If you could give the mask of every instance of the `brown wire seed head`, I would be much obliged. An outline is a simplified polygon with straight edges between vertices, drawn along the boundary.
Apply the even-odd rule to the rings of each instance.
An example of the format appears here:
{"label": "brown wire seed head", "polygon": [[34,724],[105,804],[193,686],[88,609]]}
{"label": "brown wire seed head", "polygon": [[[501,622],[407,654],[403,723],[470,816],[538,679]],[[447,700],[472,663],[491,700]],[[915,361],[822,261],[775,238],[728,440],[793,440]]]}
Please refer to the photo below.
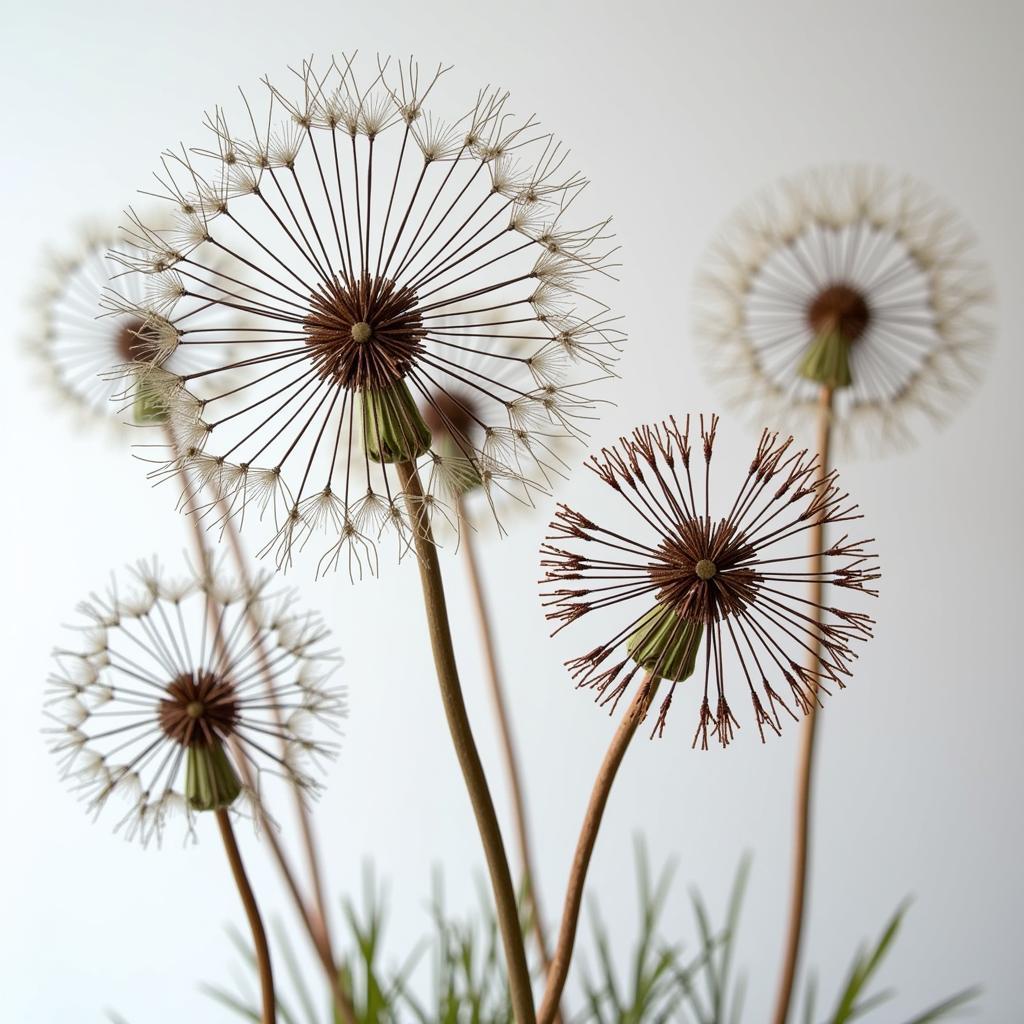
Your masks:
{"label": "brown wire seed head", "polygon": [[[504,492],[528,505],[554,469],[547,450],[561,438],[580,439],[595,407],[588,389],[611,372],[622,336],[603,301],[589,294],[590,282],[608,280],[614,267],[607,219],[588,224],[576,218],[586,180],[567,168],[567,150],[531,118],[515,119],[506,92],[484,88],[448,122],[427,111],[445,69],[421,77],[416,65],[379,60],[368,68],[346,56],[323,67],[304,61],[284,87],[264,79],[261,102],[245,100],[237,118],[217,107],[207,118],[208,139],[198,147],[166,154],[158,180],[180,212],[174,231],[156,229],[130,211],[129,237],[147,256],[120,255],[126,270],[142,276],[172,267],[185,284],[167,315],[185,348],[200,347],[212,358],[212,369],[160,381],[161,393],[190,428],[190,444],[152,473],[159,480],[187,469],[203,492],[201,513],[215,519],[230,515],[266,529],[263,551],[285,569],[304,545],[325,543],[320,570],[347,560],[351,573],[376,569],[376,542],[384,532],[396,535],[401,553],[409,548],[414,511],[393,463],[417,462],[427,481],[422,506],[427,515],[446,514],[443,501],[472,477],[492,500]],[[438,442],[428,425],[435,406],[460,393],[471,395],[479,429]]]}
{"label": "brown wire seed head", "polygon": [[978,382],[991,333],[985,317],[991,291],[987,269],[978,261],[971,231],[922,184],[863,164],[817,168],[769,188],[735,213],[710,248],[698,277],[696,331],[709,372],[724,385],[729,400],[755,415],[758,422],[791,420],[799,432],[809,429],[822,385],[833,389],[833,417],[843,446],[877,451],[879,441],[906,442],[920,427],[943,420],[960,404],[956,399]]}
{"label": "brown wire seed head", "polygon": [[113,585],[105,596],[92,595],[80,608],[85,624],[76,628],[77,642],[56,652],[57,670],[49,679],[46,709],[52,746],[63,776],[71,779],[96,814],[116,795],[125,798],[127,808],[115,827],[131,838],[161,841],[170,815],[181,813],[191,836],[196,812],[259,803],[264,774],[282,776],[310,795],[319,789],[313,773],[337,748],[314,734],[319,725],[335,730],[345,707],[341,691],[329,681],[338,659],[322,646],[328,634],[317,617],[295,611],[293,593],[271,594],[266,576],[250,586],[192,575],[179,580],[167,579],[155,563],[136,566],[127,594]]}
{"label": "brown wire seed head", "polygon": [[[567,663],[578,686],[595,688],[599,701],[615,706],[639,672],[670,682],[653,731],[661,736],[677,684],[696,672],[703,675],[703,694],[693,743],[706,750],[711,735],[726,747],[738,726],[728,699],[726,678],[744,679],[762,742],[765,727],[779,733],[782,714],[808,713],[832,683],[842,688],[856,658],[853,645],[872,636],[873,619],[844,605],[850,591],[875,597],[879,569],[865,547],[871,540],[852,541],[845,534],[819,551],[806,551],[805,530],[862,519],[857,507],[839,487],[835,471],[823,473],[816,456],[765,430],[738,491],[729,504],[714,504],[710,474],[719,417],[701,415],[697,434],[691,438],[691,417],[640,427],[588,460],[587,466],[622,499],[617,519],[598,522],[561,504],[542,550],[547,617],[558,624],[555,633],[591,613],[614,609],[619,618],[612,636]],[[825,593],[819,602],[810,596],[811,583],[820,583]]]}

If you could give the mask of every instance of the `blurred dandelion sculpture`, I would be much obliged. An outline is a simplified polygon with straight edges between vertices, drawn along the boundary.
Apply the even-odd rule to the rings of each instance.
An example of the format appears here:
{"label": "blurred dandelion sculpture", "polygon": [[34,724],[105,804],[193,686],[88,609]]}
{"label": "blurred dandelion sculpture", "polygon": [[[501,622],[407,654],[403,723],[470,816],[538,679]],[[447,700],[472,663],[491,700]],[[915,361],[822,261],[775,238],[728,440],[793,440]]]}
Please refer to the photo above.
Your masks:
{"label": "blurred dandelion sculpture", "polygon": [[980,377],[991,333],[984,317],[991,291],[986,267],[976,258],[972,232],[922,184],[870,166],[842,165],[815,169],[777,184],[737,211],[707,251],[697,282],[695,332],[710,375],[721,384],[725,397],[759,423],[791,420],[801,433],[818,420],[822,388],[830,390],[830,418],[845,446],[874,453],[882,442],[907,443],[918,429],[950,417]]}
{"label": "blurred dandelion sculpture", "polygon": [[[207,368],[202,350],[179,350],[175,333],[159,313],[174,296],[167,292],[170,282],[162,277],[134,277],[121,282],[122,296],[109,291],[111,273],[115,270],[107,255],[114,244],[120,244],[128,257],[141,258],[144,251],[123,241],[117,229],[96,224],[80,231],[71,243],[48,255],[33,297],[34,323],[25,345],[60,404],[79,414],[86,422],[120,423],[113,401],[123,392],[123,385],[111,369],[140,363],[165,364],[171,369],[200,371]],[[142,426],[165,423],[165,411],[141,388],[129,411],[131,421]]]}
{"label": "blurred dandelion sculpture", "polygon": [[[813,424],[822,468],[835,442],[875,454],[888,443],[905,444],[922,428],[941,422],[960,406],[964,395],[979,378],[990,335],[985,315],[990,293],[987,270],[975,255],[972,235],[963,223],[921,184],[872,167],[853,165],[816,169],[767,191],[734,216],[711,247],[697,284],[697,333],[711,373],[741,407],[775,420],[796,418],[802,428]],[[804,727],[798,772],[793,894],[774,1024],[787,1021],[799,957],[806,894],[816,719],[813,705]],[[811,551],[826,550],[822,522],[808,533]],[[820,555],[812,563],[813,579],[821,578]],[[821,641],[815,639],[809,653],[812,660]]]}
{"label": "blurred dandelion sculpture", "polygon": [[[136,569],[133,592],[124,595],[113,586],[106,596],[94,595],[79,608],[86,621],[74,646],[56,651],[57,669],[49,683],[48,711],[53,752],[92,812],[98,813],[117,797],[124,803],[116,828],[130,838],[160,842],[172,815],[183,818],[187,835],[194,836],[197,814],[214,812],[253,933],[263,986],[263,1021],[274,1020],[274,995],[269,953],[257,905],[243,868],[229,815],[247,806],[262,809],[264,776],[277,775],[312,796],[319,788],[315,776],[337,747],[316,733],[322,726],[334,730],[346,707],[340,690],[329,681],[338,659],[323,646],[328,634],[317,616],[292,611],[292,594],[271,595],[266,577],[253,586],[237,586],[200,575],[169,581],[155,563]],[[259,636],[252,636],[247,625],[255,615],[261,623]],[[270,749],[272,740],[282,744],[282,755]]]}
{"label": "blurred dandelion sculpture", "polygon": [[782,723],[780,712],[796,717],[789,704],[809,715],[832,684],[842,689],[856,655],[852,645],[871,638],[873,621],[866,613],[823,602],[821,591],[826,584],[842,594],[874,596],[879,570],[865,547],[871,540],[853,540],[846,535],[829,547],[801,553],[801,536],[810,530],[820,537],[823,525],[853,523],[862,515],[839,486],[835,471],[825,472],[816,456],[765,430],[735,497],[712,512],[711,469],[719,417],[700,417],[697,444],[691,443],[690,418],[643,426],[588,460],[587,466],[626,504],[627,523],[599,521],[561,504],[541,550],[548,618],[558,623],[555,634],[591,613],[613,609],[618,616],[611,636],[567,664],[578,686],[596,689],[598,700],[614,708],[638,675],[641,679],[601,764],[577,844],[553,964],[537,1020],[551,1024],[568,974],[587,870],[611,787],[629,743],[652,706],[662,683],[668,683],[651,735],[662,735],[677,685],[692,676],[702,662],[703,688],[693,745],[706,749],[712,736],[724,749],[739,727],[726,692],[726,664],[745,682],[762,742],[765,727],[778,734]]}
{"label": "blurred dandelion sculpture", "polygon": [[[442,73],[422,77],[415,64],[380,63],[365,73],[346,57],[322,70],[306,61],[284,89],[265,81],[265,111],[245,99],[245,132],[236,132],[220,107],[207,117],[208,143],[164,156],[158,192],[172,207],[176,226],[166,231],[133,214],[127,235],[145,253],[115,252],[128,273],[173,281],[174,301],[166,304],[162,322],[180,347],[203,346],[214,366],[195,373],[175,373],[161,360],[137,360],[129,371],[131,386],[159,395],[190,430],[182,452],[154,471],[156,479],[187,465],[203,489],[223,500],[221,514],[272,523],[264,548],[283,568],[314,535],[326,536],[321,570],[344,562],[352,573],[376,569],[376,540],[391,532],[405,551],[419,507],[434,515],[438,499],[473,477],[489,497],[504,491],[526,502],[546,478],[547,449],[552,438],[581,436],[593,403],[584,391],[596,376],[607,376],[620,338],[605,304],[588,294],[587,281],[610,276],[607,224],[573,225],[573,206],[587,180],[566,168],[565,148],[531,118],[517,120],[508,110],[508,94],[487,88],[456,118],[442,121],[424,108]],[[445,444],[434,444],[425,409],[446,427]],[[403,481],[403,466],[423,471],[422,489]]]}

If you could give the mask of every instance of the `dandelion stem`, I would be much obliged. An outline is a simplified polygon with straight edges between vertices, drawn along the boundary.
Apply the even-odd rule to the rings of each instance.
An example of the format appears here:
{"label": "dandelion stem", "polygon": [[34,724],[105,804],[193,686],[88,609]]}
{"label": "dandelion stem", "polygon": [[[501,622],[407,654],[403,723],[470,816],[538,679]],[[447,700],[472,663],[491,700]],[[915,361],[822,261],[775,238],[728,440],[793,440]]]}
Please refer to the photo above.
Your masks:
{"label": "dandelion stem", "polygon": [[497,722],[509,785],[518,846],[525,886],[530,907],[534,934],[545,973],[550,969],[551,960],[537,886],[537,876],[534,870],[532,848],[522,776],[498,662],[491,617],[485,592],[472,529],[469,525],[460,501],[459,517],[466,525],[463,542],[466,568],[484,654],[485,668]]}
{"label": "dandelion stem", "polygon": [[[334,954],[324,896],[323,877],[311,815],[300,789],[293,784],[293,792],[313,893],[314,907],[310,908],[294,880],[290,867],[275,836],[272,843],[272,850],[326,973],[334,999],[336,1009],[346,1024],[355,1024],[356,1020],[353,1006],[341,983],[342,968]],[[226,518],[226,531],[229,545],[241,580],[248,588],[250,581],[246,555],[236,528],[231,518]],[[259,629],[253,611],[249,608],[247,617],[254,634],[258,637]],[[261,664],[265,661],[265,655],[260,651]],[[270,825],[268,835],[274,831]]]}
{"label": "dandelion stem", "polygon": [[619,723],[596,777],[577,842],[566,893],[560,929],[544,994],[537,1017],[538,1024],[552,1024],[558,1011],[559,1003],[568,975],[580,913],[587,872],[611,789],[627,749],[653,701],[660,680],[649,674],[645,678]]}
{"label": "dandelion stem", "polygon": [[[787,1024],[795,978],[798,966],[803,928],[806,912],[811,832],[811,807],[815,745],[817,729],[817,678],[812,676],[812,699],[802,728],[796,786],[795,830],[789,915],[782,967],[772,1024]],[[810,572],[809,614],[817,625],[820,621],[823,559],[820,552],[824,551],[824,522],[816,522],[809,531],[809,549],[812,554]],[[820,392],[818,411],[818,480],[825,476],[830,455],[833,389],[824,385]],[[809,668],[816,669],[820,650],[820,630],[810,638]]]}
{"label": "dandelion stem", "polygon": [[414,533],[429,632],[442,700],[453,742],[473,808],[484,850],[496,903],[497,918],[503,941],[513,1010],[517,1024],[534,1024],[536,1019],[529,974],[514,887],[495,809],[468,718],[458,674],[439,561],[424,503],[422,485],[414,462],[396,463],[403,489],[410,498],[415,520]]}
{"label": "dandelion stem", "polygon": [[[313,892],[315,915],[310,914],[311,936],[315,943],[323,947],[330,959],[334,974],[334,962],[324,895],[323,876],[314,830],[308,806],[299,787],[293,783],[292,789],[302,837],[302,841]],[[247,557],[233,520],[228,516],[225,522],[228,541],[240,580],[247,589],[251,587],[251,575],[248,570]],[[247,619],[255,637],[259,636],[258,622],[250,606],[247,610]],[[261,644],[258,652],[262,670],[266,671],[265,663],[266,657]]]}
{"label": "dandelion stem", "polygon": [[240,895],[252,933],[254,948],[260,981],[262,1004],[261,1024],[276,1024],[276,1003],[269,947],[257,902],[247,877],[228,812],[225,808],[218,808],[215,813],[232,873]]}
{"label": "dandelion stem", "polygon": [[[293,869],[275,831],[273,823],[269,821],[261,805],[257,805],[257,814],[282,878],[325,971],[337,1011],[345,1024],[357,1024],[354,1009],[341,983],[341,972],[332,951],[326,917],[324,913],[318,863],[312,833],[305,828],[308,812],[300,793],[296,792],[300,818],[304,825],[303,833],[314,881],[319,913],[314,917],[299,886]],[[188,472],[183,467],[179,469],[184,494],[188,495],[185,512],[190,527],[197,560],[204,575],[213,578],[213,562],[199,518],[199,513]],[[233,524],[228,521],[228,538],[241,580],[247,587],[250,582],[245,555]],[[242,754],[236,758],[245,786],[252,791],[254,782],[248,759]],[[180,450],[171,426],[165,423],[165,434],[174,457],[180,463]],[[256,637],[260,631],[250,610],[247,619]]]}

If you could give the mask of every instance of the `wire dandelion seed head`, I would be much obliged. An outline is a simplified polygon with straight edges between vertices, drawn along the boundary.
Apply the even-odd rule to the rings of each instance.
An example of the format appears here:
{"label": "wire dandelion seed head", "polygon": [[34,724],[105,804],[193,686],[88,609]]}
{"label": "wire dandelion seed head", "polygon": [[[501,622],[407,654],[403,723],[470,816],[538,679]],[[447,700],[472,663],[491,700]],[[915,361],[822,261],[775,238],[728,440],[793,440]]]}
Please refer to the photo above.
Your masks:
{"label": "wire dandelion seed head", "polygon": [[[525,501],[548,481],[544,451],[552,438],[578,438],[595,405],[588,391],[614,364],[622,336],[606,305],[589,291],[590,282],[610,279],[615,264],[606,220],[584,229],[571,225],[586,179],[567,168],[567,150],[533,121],[512,116],[507,93],[487,88],[456,118],[444,121],[425,108],[446,68],[423,74],[415,63],[380,60],[366,70],[346,56],[321,69],[306,60],[283,88],[266,81],[262,104],[243,97],[242,132],[220,107],[205,120],[213,142],[166,156],[159,180],[168,200],[197,197],[174,232],[138,228],[134,240],[147,239],[152,261],[133,261],[136,273],[173,270],[182,288],[167,316],[183,347],[204,347],[213,367],[180,375],[175,396],[195,425],[190,449],[154,472],[157,480],[212,461],[202,515],[264,521],[265,548],[281,569],[316,535],[328,544],[320,568],[351,562],[374,571],[377,557],[364,558],[386,532],[408,549],[411,505],[394,464],[411,462],[429,470],[425,508],[445,515],[453,477],[500,481]],[[431,426],[460,409],[471,410],[472,426],[439,440]]]}
{"label": "wire dandelion seed head", "polygon": [[677,685],[693,674],[703,675],[703,691],[694,743],[706,749],[710,735],[725,747],[738,727],[726,690],[726,674],[744,678],[762,742],[765,728],[779,733],[782,714],[808,713],[833,683],[842,689],[856,656],[853,645],[872,636],[873,621],[868,615],[829,603],[830,593],[874,595],[879,572],[865,541],[852,541],[847,534],[818,551],[803,551],[808,529],[860,520],[861,514],[838,484],[836,472],[823,473],[816,457],[765,430],[735,499],[714,514],[710,477],[718,418],[700,416],[698,433],[691,438],[690,419],[640,427],[588,460],[587,466],[628,505],[628,523],[601,524],[561,504],[542,548],[543,601],[556,633],[588,614],[615,608],[621,626],[609,639],[567,663],[578,686],[595,688],[600,701],[614,706],[639,673],[670,682],[654,731],[661,735]]}
{"label": "wire dandelion seed head", "polygon": [[192,836],[195,813],[222,808],[259,808],[264,775],[283,776],[306,794],[315,795],[319,787],[315,774],[336,751],[336,744],[323,739],[324,728],[334,731],[346,710],[342,691],[329,680],[338,658],[323,646],[328,634],[318,617],[295,611],[293,594],[273,595],[264,576],[251,585],[192,575],[170,580],[155,562],[136,566],[127,591],[114,584],[106,595],[94,595],[79,607],[85,624],[76,628],[76,643],[55,652],[57,667],[48,684],[46,702],[47,732],[61,771],[97,815],[114,797],[124,798],[116,829],[145,843],[161,840],[169,817],[182,815]]}
{"label": "wire dandelion seed head", "polygon": [[853,165],[817,168],[766,191],[736,213],[710,248],[697,282],[696,330],[710,373],[724,385],[729,399],[764,422],[795,415],[794,429],[801,431],[813,413],[822,386],[833,390],[833,416],[839,439],[849,449],[875,450],[879,442],[907,443],[924,422],[941,422],[959,408],[959,398],[979,380],[990,337],[985,315],[991,292],[987,269],[976,257],[973,237],[967,227],[920,183],[869,166]]}

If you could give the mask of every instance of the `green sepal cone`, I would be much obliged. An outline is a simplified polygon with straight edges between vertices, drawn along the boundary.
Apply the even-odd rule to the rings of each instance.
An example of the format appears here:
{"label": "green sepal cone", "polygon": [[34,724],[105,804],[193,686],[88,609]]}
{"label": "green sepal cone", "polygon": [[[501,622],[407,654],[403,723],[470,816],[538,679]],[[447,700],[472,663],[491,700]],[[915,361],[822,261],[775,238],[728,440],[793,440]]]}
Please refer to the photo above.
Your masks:
{"label": "green sepal cone", "polygon": [[805,354],[798,367],[798,373],[802,376],[832,389],[847,387],[851,385],[852,381],[849,365],[849,344],[839,331],[828,331],[817,336]]}
{"label": "green sepal cone", "polygon": [[400,381],[384,389],[368,389],[360,395],[363,443],[367,453],[374,462],[392,463],[413,461],[430,450],[432,436],[405,382]]}
{"label": "green sepal cone", "polygon": [[217,739],[210,745],[195,745],[188,748],[186,766],[185,795],[190,807],[197,811],[208,811],[231,806],[242,791],[242,784],[221,742]]}
{"label": "green sepal cone", "polygon": [[154,393],[147,391],[142,391],[135,397],[132,408],[134,422],[138,425],[154,425],[166,423],[169,417],[165,403]]}
{"label": "green sepal cone", "polygon": [[699,622],[680,619],[672,610],[656,604],[643,618],[627,642],[628,653],[639,666],[648,671],[656,671],[660,678],[675,682],[684,680],[693,674],[697,655],[703,634],[703,625]]}

